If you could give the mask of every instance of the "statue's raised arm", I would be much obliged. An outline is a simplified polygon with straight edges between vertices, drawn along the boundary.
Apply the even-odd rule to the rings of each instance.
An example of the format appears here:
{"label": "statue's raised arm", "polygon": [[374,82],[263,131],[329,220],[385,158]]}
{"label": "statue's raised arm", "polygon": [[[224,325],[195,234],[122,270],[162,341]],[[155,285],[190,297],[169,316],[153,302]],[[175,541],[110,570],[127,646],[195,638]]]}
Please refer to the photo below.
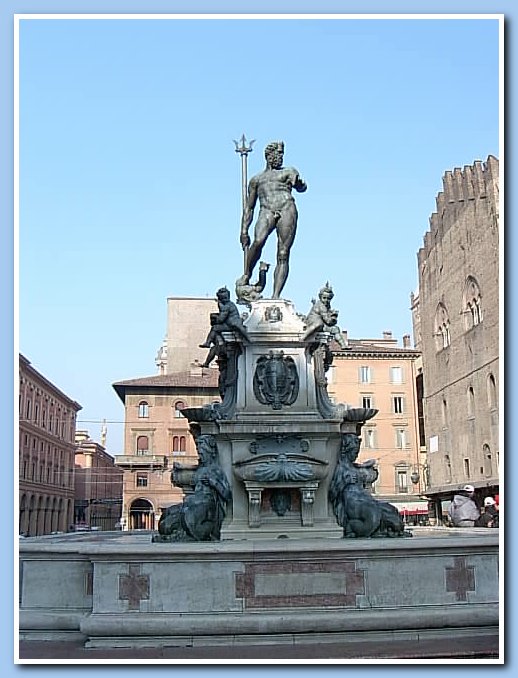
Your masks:
{"label": "statue's raised arm", "polygon": [[[248,185],[248,191],[242,215],[240,241],[245,253],[244,275],[249,282],[253,271],[261,256],[263,248],[269,235],[276,229],[278,242],[276,267],[274,273],[274,284],[272,298],[279,298],[288,277],[290,252],[296,233],[298,214],[291,191],[304,192],[308,187],[296,168],[283,168],[284,143],[280,141],[268,144],[265,149],[266,166],[264,171],[252,177]],[[254,237],[252,243],[248,232],[252,221],[257,200],[259,200],[259,212],[254,231]]]}

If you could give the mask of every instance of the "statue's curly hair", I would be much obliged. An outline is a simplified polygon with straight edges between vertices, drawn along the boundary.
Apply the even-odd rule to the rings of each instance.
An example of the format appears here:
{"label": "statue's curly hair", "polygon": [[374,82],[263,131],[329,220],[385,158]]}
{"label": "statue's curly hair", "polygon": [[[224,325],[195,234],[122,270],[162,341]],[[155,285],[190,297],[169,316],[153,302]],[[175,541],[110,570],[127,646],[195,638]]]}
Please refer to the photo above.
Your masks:
{"label": "statue's curly hair", "polygon": [[264,154],[267,161],[271,155],[280,149],[284,152],[284,142],[280,141],[273,141],[275,142],[271,142],[265,147]]}

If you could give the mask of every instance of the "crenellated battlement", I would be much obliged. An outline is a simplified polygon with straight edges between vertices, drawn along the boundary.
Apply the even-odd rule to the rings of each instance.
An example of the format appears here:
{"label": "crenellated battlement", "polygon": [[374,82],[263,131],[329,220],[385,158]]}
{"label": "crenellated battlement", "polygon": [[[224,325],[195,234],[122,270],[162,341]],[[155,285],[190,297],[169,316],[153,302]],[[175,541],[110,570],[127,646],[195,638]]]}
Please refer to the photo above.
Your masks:
{"label": "crenellated battlement", "polygon": [[[490,154],[486,162],[476,161],[471,165],[446,171],[443,177],[443,190],[436,196],[436,211],[431,214],[429,221],[429,229],[424,236],[424,248],[425,253],[429,252],[435,240],[435,236],[438,231],[444,231],[450,221],[450,214],[455,218],[461,208],[471,202],[489,198],[493,200],[498,199],[499,172],[499,160]],[[420,255],[424,251],[420,249]]]}

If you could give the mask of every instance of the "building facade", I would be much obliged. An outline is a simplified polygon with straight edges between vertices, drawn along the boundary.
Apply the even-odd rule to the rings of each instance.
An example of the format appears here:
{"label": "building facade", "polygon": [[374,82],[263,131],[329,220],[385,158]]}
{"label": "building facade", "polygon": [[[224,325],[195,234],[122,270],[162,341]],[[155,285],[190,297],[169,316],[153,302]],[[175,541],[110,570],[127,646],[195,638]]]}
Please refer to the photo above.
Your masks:
{"label": "building facade", "polygon": [[437,195],[437,208],[430,218],[430,228],[424,237],[424,246],[418,251],[419,292],[411,298],[415,337],[422,352],[423,368],[423,400],[430,483],[428,493],[438,507],[467,482],[477,489],[479,498],[499,492],[499,161],[490,155],[485,163],[478,161],[471,166],[446,172],[443,178],[443,191]]}
{"label": "building facade", "polygon": [[76,417],[81,405],[67,396],[35,369],[27,358],[20,354],[19,359],[19,532],[27,536],[35,536],[68,530],[74,521],[74,468]]}
{"label": "building facade", "polygon": [[218,310],[216,298],[200,298],[170,297],[167,300],[167,330],[165,340],[156,357],[156,363],[160,374],[167,374],[189,372],[193,364],[202,364],[208,351],[198,346],[204,342],[210,326],[210,314]]}
{"label": "building facade", "polygon": [[410,346],[410,336],[404,335],[402,348],[388,330],[381,339],[348,339],[348,349],[339,349],[338,344],[333,344],[333,362],[328,374],[328,392],[333,399],[357,407],[378,409],[378,413],[362,427],[362,443],[359,460],[375,459],[379,476],[372,490],[378,497],[395,505],[409,523],[428,522],[428,503],[422,496],[428,487],[428,471],[419,438],[419,426],[416,391],[417,366],[421,354]]}
{"label": "building facade", "polygon": [[208,402],[219,402],[218,381],[219,371],[215,368],[204,369],[194,364],[189,371],[158,375],[118,382],[113,385],[125,408],[125,432],[124,455],[115,456],[115,463],[123,472],[122,529],[157,529],[159,518],[164,508],[183,499],[182,490],[171,485],[171,472],[175,460],[184,464],[197,464],[197,456],[194,441],[190,433],[188,420],[180,414],[184,407],[198,407]]}
{"label": "building facade", "polygon": [[76,446],[75,455],[75,487],[74,520],[75,529],[84,528],[106,530],[113,530],[120,526],[122,499],[123,471],[115,465],[115,459],[105,451],[104,446],[91,439],[87,431],[77,431],[75,437]]}

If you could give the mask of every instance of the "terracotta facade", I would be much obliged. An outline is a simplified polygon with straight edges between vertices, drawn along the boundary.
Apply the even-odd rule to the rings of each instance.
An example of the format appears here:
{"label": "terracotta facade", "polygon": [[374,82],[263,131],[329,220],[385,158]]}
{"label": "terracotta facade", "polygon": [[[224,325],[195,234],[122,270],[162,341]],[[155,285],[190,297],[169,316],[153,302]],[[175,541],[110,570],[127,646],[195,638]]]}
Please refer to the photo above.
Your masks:
{"label": "terracotta facade", "polygon": [[373,489],[378,497],[396,504],[401,511],[406,508],[414,515],[419,511],[425,513],[428,506],[420,497],[427,487],[427,470],[419,439],[416,391],[417,362],[420,358],[420,352],[411,348],[409,337],[405,335],[402,348],[387,330],[380,339],[348,339],[348,349],[340,351],[334,343],[334,360],[328,374],[328,392],[338,402],[344,402],[354,407],[365,407],[378,409],[378,414],[366,423],[361,432],[362,442],[359,460],[376,459],[379,476]]}
{"label": "terracotta facade", "polygon": [[87,527],[104,530],[114,530],[119,526],[121,514],[123,473],[115,464],[114,458],[106,452],[105,447],[89,438],[88,431],[77,431],[75,438],[76,443],[75,462],[75,492],[74,523],[76,527]]}
{"label": "terracotta facade", "polygon": [[74,468],[76,415],[82,406],[66,395],[34,368],[28,359],[19,354],[19,532],[27,536],[33,536],[67,531],[74,521]]}
{"label": "terracotta facade", "polygon": [[197,456],[193,438],[190,434],[188,421],[179,412],[184,407],[195,407],[219,399],[217,384],[219,370],[194,367],[191,371],[136,379],[115,383],[114,387],[125,406],[125,440],[124,455],[116,455],[115,462],[123,472],[123,492],[122,523],[123,529],[156,529],[162,510],[171,504],[182,500],[182,491],[171,484],[171,470],[175,460],[184,464],[196,464]]}

